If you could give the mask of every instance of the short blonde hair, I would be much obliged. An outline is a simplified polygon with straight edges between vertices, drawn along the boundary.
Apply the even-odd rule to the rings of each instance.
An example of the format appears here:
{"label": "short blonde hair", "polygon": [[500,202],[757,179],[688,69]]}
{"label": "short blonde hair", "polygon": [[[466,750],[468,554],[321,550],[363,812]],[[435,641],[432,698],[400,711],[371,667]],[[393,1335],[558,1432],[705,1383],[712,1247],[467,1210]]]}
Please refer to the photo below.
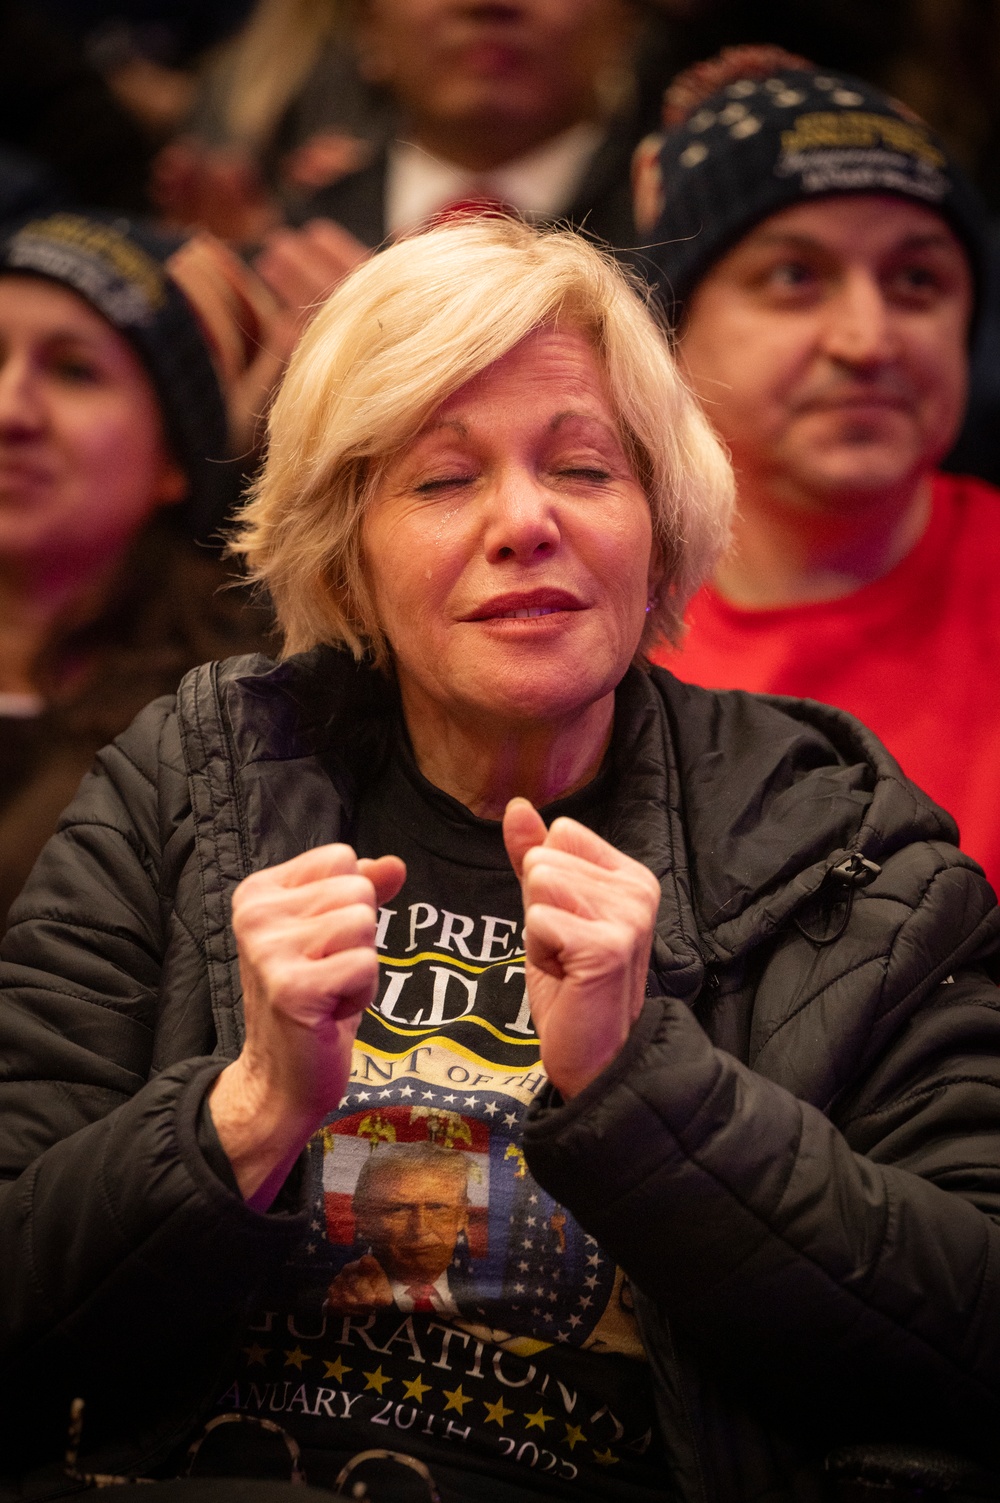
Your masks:
{"label": "short blonde hair", "polygon": [[665,337],[637,288],[611,257],[571,230],[540,230],[506,217],[463,218],[397,242],[353,271],[321,307],[294,354],[270,415],[267,458],[244,511],[231,548],[243,556],[250,576],[268,589],[283,631],[285,655],[323,644],[346,644],[358,658],[369,652],[382,664],[388,656],[361,553],[363,519],[388,462],[416,437],[440,403],[542,326],[573,328],[591,340],[631,464],[650,504],[654,554],[664,579],[642,635],[642,650],[661,637],[679,640],[686,601],[706,576],[727,537],[733,499],[732,472],[718,441],[678,374]]}

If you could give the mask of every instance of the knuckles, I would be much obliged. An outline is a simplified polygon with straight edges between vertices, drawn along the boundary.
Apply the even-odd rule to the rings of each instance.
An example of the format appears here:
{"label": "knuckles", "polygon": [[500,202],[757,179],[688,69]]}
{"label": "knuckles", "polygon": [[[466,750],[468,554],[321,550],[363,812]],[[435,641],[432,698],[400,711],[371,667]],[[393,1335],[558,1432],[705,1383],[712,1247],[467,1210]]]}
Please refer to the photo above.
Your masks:
{"label": "knuckles", "polygon": [[563,908],[583,918],[599,921],[609,915],[625,920],[644,930],[651,928],[659,910],[661,892],[658,880],[645,866],[630,860],[628,867],[612,870],[581,859],[575,869],[545,859],[545,847],[537,847],[528,855],[536,858],[529,864],[527,858],[522,883],[526,911],[532,903],[544,903]]}
{"label": "knuckles", "polygon": [[331,1010],[346,998],[361,998],[360,1007],[369,1005],[364,998],[373,995],[378,982],[378,959],[372,950],[356,949],[328,957],[319,969],[316,962],[303,959],[287,961],[272,968],[266,978],[263,995],[269,1009],[309,1025],[319,1025],[327,1021]]}

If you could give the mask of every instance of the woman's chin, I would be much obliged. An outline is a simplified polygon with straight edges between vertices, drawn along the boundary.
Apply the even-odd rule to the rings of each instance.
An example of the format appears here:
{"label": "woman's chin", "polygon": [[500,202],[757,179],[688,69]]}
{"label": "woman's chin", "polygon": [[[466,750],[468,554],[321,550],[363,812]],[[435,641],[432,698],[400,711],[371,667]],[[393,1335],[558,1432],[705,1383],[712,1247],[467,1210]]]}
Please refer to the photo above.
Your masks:
{"label": "woman's chin", "polygon": [[476,686],[470,685],[469,703],[494,724],[508,723],[512,727],[561,723],[583,713],[613,690],[623,673],[606,664],[605,671],[591,658],[585,663],[577,659],[536,662],[517,661],[496,664],[493,670],[478,676]]}

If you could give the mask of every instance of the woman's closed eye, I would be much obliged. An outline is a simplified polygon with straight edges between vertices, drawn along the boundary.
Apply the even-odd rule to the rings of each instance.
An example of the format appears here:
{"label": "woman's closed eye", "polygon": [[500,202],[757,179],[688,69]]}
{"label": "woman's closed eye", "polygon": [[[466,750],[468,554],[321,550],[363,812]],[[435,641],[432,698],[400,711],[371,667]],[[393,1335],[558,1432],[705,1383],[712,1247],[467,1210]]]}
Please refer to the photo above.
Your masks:
{"label": "woman's closed eye", "polygon": [[469,472],[427,477],[415,483],[414,490],[419,494],[432,494],[454,488],[459,488],[473,483],[476,478],[475,474]]}
{"label": "woman's closed eye", "polygon": [[591,482],[597,484],[604,484],[611,480],[612,476],[609,470],[595,466],[579,465],[568,465],[559,467],[556,472],[559,475]]}

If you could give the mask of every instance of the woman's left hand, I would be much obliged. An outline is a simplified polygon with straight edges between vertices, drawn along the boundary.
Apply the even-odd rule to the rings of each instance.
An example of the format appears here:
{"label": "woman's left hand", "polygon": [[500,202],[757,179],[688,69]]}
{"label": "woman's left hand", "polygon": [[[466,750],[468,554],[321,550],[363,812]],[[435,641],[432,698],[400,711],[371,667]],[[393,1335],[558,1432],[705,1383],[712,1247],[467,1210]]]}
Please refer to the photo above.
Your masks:
{"label": "woman's left hand", "polygon": [[646,867],[624,855],[580,823],[565,817],[557,819],[549,830],[528,800],[517,797],[508,804],[502,824],[506,848],[522,886],[525,920],[526,982],[533,1021],[540,1040],[542,1061],[551,1082],[567,1100],[576,1095],[610,1063],[621,1049],[643,1006],[652,936],[661,896],[658,881]]}

